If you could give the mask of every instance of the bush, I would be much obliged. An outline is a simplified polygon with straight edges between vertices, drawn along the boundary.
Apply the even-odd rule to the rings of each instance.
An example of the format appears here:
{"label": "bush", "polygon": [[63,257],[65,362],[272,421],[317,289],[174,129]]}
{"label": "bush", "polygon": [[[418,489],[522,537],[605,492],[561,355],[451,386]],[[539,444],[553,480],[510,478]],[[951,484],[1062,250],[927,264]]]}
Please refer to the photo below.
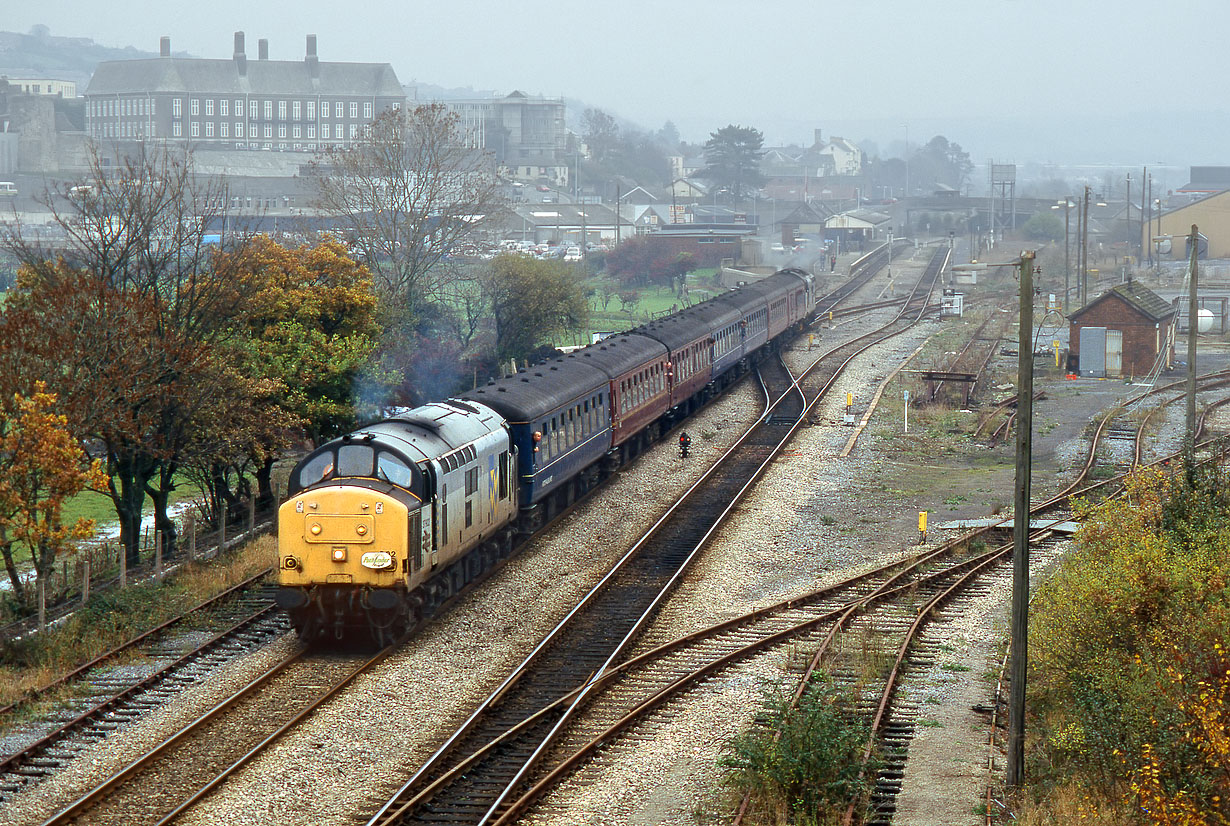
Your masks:
{"label": "bush", "polygon": [[1079,546],[1056,575],[1041,587],[1033,603],[1030,640],[1032,732],[1031,763],[1045,785],[1071,778],[1090,789],[1094,797],[1120,807],[1122,814],[1143,813],[1143,822],[1188,825],[1220,823],[1230,815],[1230,739],[1227,734],[1230,680],[1225,642],[1230,624],[1230,493],[1224,473],[1203,471],[1171,477],[1148,469],[1130,477],[1125,496],[1084,512],[1086,520],[1077,537]]}
{"label": "bush", "polygon": [[808,687],[796,706],[791,706],[789,693],[779,685],[766,689],[761,723],[732,739],[720,764],[728,770],[727,783],[738,793],[751,795],[751,811],[763,814],[769,822],[837,823],[850,802],[869,788],[877,770],[873,764],[862,774],[862,755],[870,736],[868,727],[857,722],[853,697],[835,687],[825,675],[819,675]]}

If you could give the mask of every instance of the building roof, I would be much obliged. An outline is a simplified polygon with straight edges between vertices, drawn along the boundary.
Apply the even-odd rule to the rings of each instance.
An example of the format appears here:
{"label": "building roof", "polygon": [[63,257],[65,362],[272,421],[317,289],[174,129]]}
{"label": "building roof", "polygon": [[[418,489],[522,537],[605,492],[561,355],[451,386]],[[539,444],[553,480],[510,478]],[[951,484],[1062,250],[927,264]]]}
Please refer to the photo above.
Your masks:
{"label": "building roof", "polygon": [[1179,192],[1212,193],[1230,190],[1230,166],[1194,166],[1190,168],[1190,181],[1175,191]]}
{"label": "building roof", "polygon": [[246,60],[246,74],[241,76],[235,59],[204,59],[173,57],[160,57],[149,59],[106,61],[99,64],[84,94],[88,96],[146,92],[286,95],[357,95],[404,98],[404,92],[391,65],[387,63],[318,62],[318,78],[313,78],[308,61]]}
{"label": "building roof", "polygon": [[1171,305],[1155,293],[1137,282],[1131,281],[1118,285],[1095,299],[1084,307],[1070,315],[1070,321],[1074,321],[1097,304],[1113,296],[1117,297],[1150,320],[1156,322],[1172,317],[1176,311]]}

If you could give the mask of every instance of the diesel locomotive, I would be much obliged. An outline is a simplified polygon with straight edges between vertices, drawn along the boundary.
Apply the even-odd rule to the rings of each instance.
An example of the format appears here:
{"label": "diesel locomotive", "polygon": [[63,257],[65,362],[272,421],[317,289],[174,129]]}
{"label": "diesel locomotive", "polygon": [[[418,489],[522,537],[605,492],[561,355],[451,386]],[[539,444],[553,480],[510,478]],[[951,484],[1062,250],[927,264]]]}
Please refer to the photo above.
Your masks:
{"label": "diesel locomotive", "polygon": [[371,636],[379,642],[391,640],[511,553],[518,537],[533,533],[619,466],[638,455],[667,430],[724,389],[791,332],[802,328],[816,308],[814,277],[802,270],[788,269],[679,312],[451,398],[380,420],[318,447],[294,467],[278,519],[278,602],[304,639]]}

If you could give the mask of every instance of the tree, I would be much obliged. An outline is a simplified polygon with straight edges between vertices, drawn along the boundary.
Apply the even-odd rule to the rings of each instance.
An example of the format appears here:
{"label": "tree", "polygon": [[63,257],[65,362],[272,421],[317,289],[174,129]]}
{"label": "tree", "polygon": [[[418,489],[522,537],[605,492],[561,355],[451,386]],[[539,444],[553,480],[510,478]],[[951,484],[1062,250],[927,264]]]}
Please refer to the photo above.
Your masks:
{"label": "tree", "polygon": [[[0,227],[0,245],[20,262],[19,286],[0,317],[6,347],[0,353],[0,391],[29,393],[34,380],[45,378],[58,397],[77,437],[104,444],[109,485],[129,563],[137,564],[143,499],[148,493],[154,501],[156,525],[164,532],[167,553],[174,552],[175,528],[166,511],[179,461],[215,392],[215,349],[234,327],[233,319],[246,305],[248,283],[216,268],[215,250],[204,238],[228,199],[224,185],[194,175],[191,153],[143,149],[112,166],[104,163],[97,147],[90,147],[88,188],[73,188],[70,182],[49,186],[37,197],[63,238],[54,251],[26,233],[19,222]],[[250,236],[241,232],[226,242],[241,248]]]}
{"label": "tree", "polygon": [[504,202],[491,155],[467,146],[457,115],[442,104],[429,104],[406,111],[396,108],[381,113],[351,146],[327,149],[313,165],[318,178],[318,207],[343,223],[348,241],[359,252],[374,277],[381,298],[391,319],[409,318],[411,326],[431,303],[441,300],[453,274],[442,259],[461,242],[483,230]]}
{"label": "tree", "polygon": [[242,480],[241,468],[254,467],[260,504],[272,504],[271,472],[277,452],[293,429],[302,429],[314,445],[354,427],[357,417],[375,413],[361,402],[358,389],[365,384],[393,384],[400,378],[396,372],[382,371],[373,363],[381,333],[371,274],[336,241],[290,249],[262,236],[241,251],[221,253],[222,268],[252,285],[246,312],[235,321],[238,327],[227,348],[227,364],[240,368],[243,374],[218,377],[235,414],[227,418],[234,426],[204,430],[214,448],[197,450],[192,473],[210,495],[210,514],[219,515],[222,500],[238,505],[243,496],[230,488],[228,479]]}
{"label": "tree", "polygon": [[1042,241],[1061,241],[1065,236],[1064,222],[1048,210],[1036,213],[1023,225],[1022,231],[1027,239]]}
{"label": "tree", "polygon": [[489,302],[495,326],[495,351],[498,359],[523,358],[554,338],[578,331],[585,324],[588,314],[588,305],[584,289],[573,268],[562,261],[534,259],[526,256],[505,254],[496,257],[481,278],[482,288]]}
{"label": "tree", "polygon": [[700,266],[700,251],[698,243],[690,243],[683,248],[677,243],[646,235],[629,239],[610,252],[607,259],[607,271],[623,284],[646,285],[650,284],[669,285],[675,290],[677,282],[681,282],[687,274]]}
{"label": "tree", "polygon": [[713,132],[705,145],[704,153],[706,166],[697,176],[711,180],[714,186],[726,188],[736,200],[743,198],[764,184],[765,180],[759,167],[762,154],[763,134],[754,128],[738,126],[732,124]]}
{"label": "tree", "polygon": [[602,164],[608,161],[619,140],[620,134],[618,125],[612,116],[600,109],[589,108],[584,111],[582,118],[583,124],[583,139],[589,149],[590,154],[597,163]]}
{"label": "tree", "polygon": [[102,490],[108,481],[99,460],[88,461],[84,452],[67,428],[67,418],[55,412],[56,397],[46,392],[46,383],[36,382],[32,396],[13,395],[0,412],[0,551],[15,595],[21,605],[26,602],[23,584],[13,556],[13,544],[20,541],[29,548],[37,577],[43,581],[53,570],[57,556],[68,547],[71,540],[93,536],[93,520],[81,519],[66,527],[62,521],[62,507],[68,499],[85,490]]}

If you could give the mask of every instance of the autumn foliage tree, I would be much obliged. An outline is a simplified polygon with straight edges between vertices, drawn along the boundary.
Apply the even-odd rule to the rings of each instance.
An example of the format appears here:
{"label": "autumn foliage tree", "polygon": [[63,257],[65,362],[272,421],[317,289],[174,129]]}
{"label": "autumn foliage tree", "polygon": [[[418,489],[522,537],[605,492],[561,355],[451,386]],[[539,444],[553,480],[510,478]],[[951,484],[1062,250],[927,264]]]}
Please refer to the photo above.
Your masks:
{"label": "autumn foliage tree", "polygon": [[698,244],[690,243],[683,249],[675,242],[658,239],[651,236],[638,236],[621,244],[607,255],[607,268],[609,273],[625,284],[644,286],[652,285],[669,286],[676,290],[688,273],[696,269],[700,264]]}
{"label": "autumn foliage tree", "polygon": [[[19,222],[0,227],[0,245],[20,263],[19,285],[0,314],[0,391],[28,393],[35,379],[46,379],[80,441],[95,440],[105,449],[110,492],[119,519],[121,541],[132,564],[137,562],[144,498],[149,495],[169,553],[174,550],[175,528],[167,509],[178,470],[203,418],[215,415],[219,372],[218,347],[234,328],[233,319],[245,307],[247,282],[217,268],[216,249],[206,242],[205,233],[226,199],[224,185],[195,176],[191,156],[150,149],[126,158],[117,166],[106,165],[97,151],[91,154],[90,182],[81,192],[59,184],[39,196],[62,236],[53,250],[42,234],[31,236]],[[240,233],[230,243],[241,247],[249,236]]]}
{"label": "autumn foliage tree", "polygon": [[44,382],[37,382],[31,396],[14,395],[0,405],[0,551],[15,595],[19,603],[25,604],[27,597],[14,554],[14,545],[19,543],[29,549],[37,577],[42,581],[53,572],[57,557],[71,545],[73,540],[91,537],[94,527],[93,520],[79,519],[69,525],[62,524],[62,508],[67,500],[85,490],[103,490],[109,482],[98,460],[89,461],[77,441],[67,428],[67,417],[55,412],[56,396],[47,392]]}

